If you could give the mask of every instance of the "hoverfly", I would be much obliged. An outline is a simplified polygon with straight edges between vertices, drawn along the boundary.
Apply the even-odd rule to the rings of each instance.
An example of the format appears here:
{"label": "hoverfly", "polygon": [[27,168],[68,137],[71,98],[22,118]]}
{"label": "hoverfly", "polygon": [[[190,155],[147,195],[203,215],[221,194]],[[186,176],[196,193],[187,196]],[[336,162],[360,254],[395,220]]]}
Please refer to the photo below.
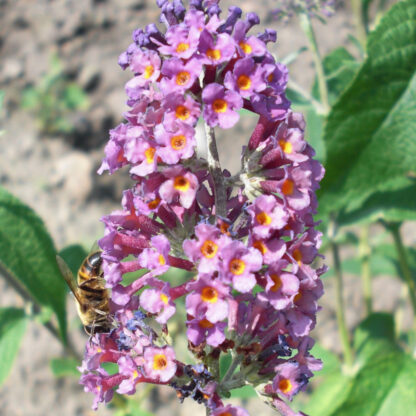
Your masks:
{"label": "hoverfly", "polygon": [[105,288],[105,281],[103,277],[101,251],[94,251],[85,258],[78,271],[76,281],[69,267],[61,257],[57,256],[57,262],[63,276],[69,287],[76,299],[77,311],[81,321],[87,334],[92,336],[96,333],[105,333],[111,330],[111,320],[109,304],[110,295],[108,289]]}

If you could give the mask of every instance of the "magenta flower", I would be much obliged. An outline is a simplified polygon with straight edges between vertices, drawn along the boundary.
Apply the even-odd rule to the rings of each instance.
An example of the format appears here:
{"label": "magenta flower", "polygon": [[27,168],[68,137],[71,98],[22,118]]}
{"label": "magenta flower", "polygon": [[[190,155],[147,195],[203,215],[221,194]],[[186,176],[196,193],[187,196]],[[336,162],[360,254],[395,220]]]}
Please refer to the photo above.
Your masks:
{"label": "magenta flower", "polygon": [[164,125],[167,130],[171,130],[171,126],[177,122],[181,122],[186,123],[193,126],[195,125],[200,115],[200,104],[196,101],[189,95],[184,96],[183,94],[177,93],[173,93],[166,96],[163,102],[163,107],[165,111],[163,121]]}
{"label": "magenta flower", "polygon": [[144,352],[144,367],[145,375],[151,379],[162,382],[166,382],[170,380],[175,375],[177,368],[175,360],[175,354],[173,348],[169,347],[160,348],[154,347],[147,347]]}
{"label": "magenta flower", "polygon": [[310,373],[307,368],[303,368],[297,363],[292,362],[288,362],[280,365],[276,367],[277,374],[273,380],[273,389],[279,394],[285,396],[290,399],[301,389],[306,385],[309,377],[310,377]]}
{"label": "magenta flower", "polygon": [[195,234],[198,240],[184,240],[183,247],[185,253],[192,262],[199,262],[198,267],[199,273],[212,273],[217,270],[220,263],[220,254],[224,246],[231,241],[226,235],[222,234],[219,229],[211,225],[202,223],[197,225],[195,228]]}
{"label": "magenta flower", "polygon": [[179,166],[178,166],[163,170],[164,176],[168,179],[159,187],[159,193],[162,199],[168,203],[176,202],[177,201],[185,208],[190,208],[195,199],[197,188],[199,183],[197,178],[195,175]]}
{"label": "magenta flower", "polygon": [[154,51],[147,51],[137,50],[132,57],[130,63],[130,69],[137,75],[133,79],[136,85],[143,87],[148,83],[156,81],[160,77],[161,60],[158,54]]}
{"label": "magenta flower", "polygon": [[268,238],[274,230],[278,230],[284,227],[287,223],[288,217],[289,217],[287,212],[282,205],[278,203],[275,197],[270,195],[260,195],[247,210],[252,219],[253,227],[253,235],[258,238]]}
{"label": "magenta flower", "polygon": [[212,280],[208,275],[201,275],[197,281],[189,283],[186,289],[190,291],[186,298],[186,310],[189,315],[196,316],[205,316],[209,322],[214,323],[224,320],[228,315],[228,303],[226,299],[229,295],[229,288],[217,280]]}
{"label": "magenta flower", "polygon": [[226,326],[226,322],[215,322],[217,323],[210,322],[207,318],[201,317],[199,318],[195,318],[187,321],[187,336],[189,340],[193,344],[197,346],[204,342],[211,346],[216,347],[225,341],[225,337],[224,330]]}
{"label": "magenta flower", "polygon": [[159,53],[166,55],[170,55],[179,58],[188,59],[194,54],[197,49],[199,41],[199,32],[197,28],[191,26],[189,29],[186,26],[176,25],[169,28],[166,33],[165,38],[167,42],[167,45],[161,45],[158,49]]}
{"label": "magenta flower", "polygon": [[176,164],[182,159],[189,159],[194,153],[194,149],[196,145],[195,134],[194,128],[184,123],[176,123],[169,126],[171,127],[168,132],[163,125],[158,125],[154,131],[156,141],[160,147],[157,152],[157,154],[162,160],[164,162],[168,164]]}
{"label": "magenta flower", "polygon": [[199,59],[203,63],[207,65],[218,65],[229,61],[233,56],[235,52],[235,45],[233,40],[231,36],[225,33],[217,35],[215,39],[209,31],[205,30],[201,34],[200,38],[199,51],[201,55]]}
{"label": "magenta flower", "polygon": [[260,66],[256,65],[253,59],[249,57],[247,57],[237,61],[234,68],[233,72],[227,72],[227,73],[224,79],[224,85],[229,89],[238,92],[243,98],[249,98],[253,96],[253,93],[263,91],[266,87],[266,83],[263,76],[263,72]]}
{"label": "magenta flower", "polygon": [[220,127],[225,129],[233,127],[239,119],[239,115],[237,111],[243,106],[243,101],[239,94],[233,91],[226,91],[220,84],[213,83],[204,88],[202,95],[202,99],[204,103],[203,115],[208,125],[212,127],[219,125]]}
{"label": "magenta flower", "polygon": [[170,296],[170,286],[167,282],[162,288],[156,288],[146,289],[141,293],[140,298],[140,306],[145,310],[153,314],[158,314],[156,321],[162,324],[166,324],[170,317],[174,315],[176,310],[175,304],[172,300]]}
{"label": "magenta flower", "polygon": [[220,279],[227,283],[232,283],[233,288],[243,293],[251,291],[256,283],[256,279],[254,273],[260,269],[262,264],[262,257],[259,251],[253,248],[248,248],[242,243],[238,241],[233,241],[223,249],[221,255],[223,261],[222,262],[220,272]]}
{"label": "magenta flower", "polygon": [[183,61],[177,58],[172,58],[163,62],[162,69],[162,74],[166,77],[161,80],[160,87],[165,93],[170,93],[176,91],[181,92],[192,87],[195,81],[200,75],[202,68],[200,61],[196,59],[190,59],[187,63],[183,63]]}

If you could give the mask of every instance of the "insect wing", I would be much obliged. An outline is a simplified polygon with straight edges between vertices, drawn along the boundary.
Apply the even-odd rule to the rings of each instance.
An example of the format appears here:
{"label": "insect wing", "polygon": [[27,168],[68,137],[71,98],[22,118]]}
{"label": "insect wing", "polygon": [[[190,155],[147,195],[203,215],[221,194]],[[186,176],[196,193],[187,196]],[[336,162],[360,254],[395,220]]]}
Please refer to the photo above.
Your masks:
{"label": "insect wing", "polygon": [[61,257],[57,255],[56,257],[57,263],[62,275],[76,299],[80,304],[82,303],[79,297],[78,292],[78,287],[75,281],[75,279],[71,271],[66,263]]}

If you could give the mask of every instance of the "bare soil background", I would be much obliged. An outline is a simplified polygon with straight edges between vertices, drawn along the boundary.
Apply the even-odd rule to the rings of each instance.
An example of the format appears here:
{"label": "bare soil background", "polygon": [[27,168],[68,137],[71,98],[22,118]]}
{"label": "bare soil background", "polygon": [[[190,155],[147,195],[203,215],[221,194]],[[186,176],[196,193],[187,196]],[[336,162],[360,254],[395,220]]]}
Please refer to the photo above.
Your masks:
{"label": "bare soil background", "polygon": [[[0,137],[0,184],[35,209],[45,222],[59,250],[72,243],[81,243],[88,247],[103,234],[103,226],[98,219],[119,207],[122,190],[129,186],[129,178],[123,173],[99,176],[95,173],[103,156],[103,149],[108,137],[108,129],[122,121],[121,114],[126,109],[124,85],[131,75],[122,71],[117,64],[118,55],[131,43],[131,31],[157,21],[158,11],[153,0],[8,0],[0,0],[0,89],[6,92],[0,127],[5,132]],[[62,356],[63,352],[58,342],[38,324],[31,323],[24,338],[16,363],[8,380],[0,390],[0,414],[6,416],[86,416],[95,413],[90,410],[92,396],[84,393],[75,378],[55,379],[49,368],[51,358]],[[52,54],[59,55],[66,76],[84,89],[89,101],[89,108],[71,115],[74,128],[70,135],[47,137],[38,129],[36,117],[21,107],[22,92],[27,87],[38,84],[50,68]],[[278,31],[278,41],[272,51],[281,58],[305,45],[305,38],[295,22],[285,25],[270,19],[274,0],[244,0],[236,2],[245,12],[256,11],[260,16],[263,26],[272,27]],[[341,8],[326,24],[316,22],[317,35],[323,55],[341,44],[350,47],[346,36],[354,30],[350,9]],[[238,126],[220,137],[220,155],[224,167],[235,171],[239,164],[240,147],[247,141],[256,119],[244,117]],[[318,318],[317,333],[323,345],[339,351],[331,282],[326,280],[326,294],[320,303],[325,307]],[[157,415],[205,415],[204,409],[188,400],[180,407],[173,394],[161,388],[152,394],[149,409]],[[399,293],[394,280],[388,277],[374,280],[375,309],[393,310],[397,305]],[[303,53],[290,68],[290,76],[308,89],[314,79],[310,53]],[[362,299],[354,288],[360,283],[350,278],[346,283],[349,326],[356,325],[362,313]],[[22,305],[22,300],[0,279],[0,306]],[[73,328],[77,327],[72,299],[68,298],[70,321],[78,350],[82,353],[85,337]],[[251,414],[269,415],[275,414],[259,401],[254,401],[247,406]],[[101,406],[97,415],[108,415],[112,412]],[[224,12],[232,2],[227,0],[222,2]]]}

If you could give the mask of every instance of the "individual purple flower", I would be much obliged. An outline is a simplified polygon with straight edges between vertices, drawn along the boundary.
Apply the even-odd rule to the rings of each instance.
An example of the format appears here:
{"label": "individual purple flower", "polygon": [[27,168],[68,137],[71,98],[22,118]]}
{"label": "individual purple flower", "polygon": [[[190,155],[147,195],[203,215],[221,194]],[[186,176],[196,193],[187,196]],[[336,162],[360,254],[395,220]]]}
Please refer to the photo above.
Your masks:
{"label": "individual purple flower", "polygon": [[253,248],[247,248],[244,244],[239,241],[232,241],[231,243],[224,247],[221,253],[222,261],[220,272],[220,279],[227,283],[232,283],[233,288],[243,293],[251,291],[256,283],[256,279],[253,273],[259,270],[262,264],[262,257],[259,251]]}
{"label": "individual purple flower", "polygon": [[153,314],[158,314],[155,320],[161,324],[166,324],[170,317],[171,317],[175,314],[176,308],[175,304],[172,300],[170,294],[170,283],[165,283],[162,288],[154,288],[146,289],[141,293],[140,298],[140,306],[145,310]]}
{"label": "individual purple flower", "polygon": [[276,238],[264,239],[257,239],[252,236],[250,238],[250,245],[258,250],[262,254],[263,258],[263,264],[271,264],[278,261],[282,258],[286,251],[286,244],[284,240]]}
{"label": "individual purple flower", "polygon": [[172,58],[168,60],[165,60],[162,66],[162,73],[165,77],[161,80],[160,87],[166,93],[170,93],[175,91],[179,91],[181,92],[192,87],[195,81],[200,75],[202,68],[201,62],[197,59],[191,59],[185,63],[180,59],[176,58]]}
{"label": "individual purple flower", "polygon": [[227,324],[224,322],[218,322],[214,323],[209,321],[206,317],[199,317],[187,321],[187,336],[190,342],[196,346],[200,345],[204,341],[211,346],[216,347],[223,343],[225,339],[224,330]]}
{"label": "individual purple flower", "polygon": [[145,86],[147,83],[156,81],[160,77],[161,60],[158,54],[154,51],[149,51],[137,50],[132,57],[130,63],[130,68],[136,75],[134,79],[137,86]]}
{"label": "individual purple flower", "polygon": [[307,384],[308,380],[311,375],[310,371],[305,367],[301,366],[295,362],[288,362],[279,365],[274,370],[278,373],[273,380],[273,388],[276,393],[281,394],[289,399],[291,399],[301,389]]}
{"label": "individual purple flower", "polygon": [[259,299],[269,302],[276,310],[280,310],[286,308],[293,300],[298,293],[299,289],[299,279],[294,274],[283,271],[279,266],[279,262],[269,268],[265,276],[267,280],[266,281],[265,292],[259,293]]}
{"label": "individual purple flower", "polygon": [[189,59],[196,51],[198,47],[199,39],[199,33],[198,28],[192,26],[189,28],[185,26],[180,25],[176,25],[169,28],[166,33],[165,38],[167,42],[167,45],[161,45],[158,49],[159,52],[164,55],[168,55],[179,58],[185,59]]}
{"label": "individual purple flower", "polygon": [[167,94],[163,101],[163,107],[165,111],[163,122],[166,129],[170,130],[172,125],[174,125],[178,122],[182,122],[194,126],[196,123],[200,115],[200,104],[189,95],[184,96],[182,93],[178,93]]}
{"label": "individual purple flower", "polygon": [[222,63],[230,61],[233,56],[235,52],[235,45],[233,40],[231,36],[225,33],[218,34],[214,39],[213,35],[207,30],[205,30],[201,33],[199,47],[198,49],[200,53],[199,59],[203,63],[207,65],[212,65],[216,66]]}
{"label": "individual purple flower", "polygon": [[169,258],[170,244],[168,239],[163,235],[159,235],[151,238],[151,248],[147,248],[142,251],[138,258],[139,262],[142,267],[147,269],[152,270],[153,275],[165,273],[169,268]]}
{"label": "individual purple flower", "polygon": [[268,238],[274,230],[278,230],[284,227],[287,223],[289,216],[283,205],[279,204],[274,196],[270,195],[261,195],[253,201],[253,202],[247,210],[251,217],[252,221],[252,229],[253,235],[257,238]]}
{"label": "individual purple flower", "polygon": [[187,288],[190,292],[186,298],[186,309],[187,313],[193,316],[199,316],[204,315],[212,324],[223,320],[228,316],[228,303],[226,299],[229,295],[229,288],[216,279],[214,280],[207,275],[200,275],[197,281],[188,284]]}
{"label": "individual purple flower", "polygon": [[254,93],[263,91],[266,87],[266,83],[263,76],[263,72],[261,66],[257,65],[251,57],[247,57],[237,61],[232,72],[227,72],[224,79],[224,84],[227,89],[238,92],[243,98],[250,98]]}
{"label": "individual purple flower", "polygon": [[163,182],[159,189],[159,193],[162,199],[168,203],[176,202],[177,201],[185,208],[190,208],[195,199],[197,188],[199,183],[197,177],[193,174],[180,166],[176,166],[171,168],[165,169],[163,173],[167,180]]}
{"label": "individual purple flower", "polygon": [[220,254],[223,247],[231,241],[226,235],[222,234],[219,229],[209,224],[202,223],[195,226],[195,235],[198,240],[184,240],[183,247],[185,253],[192,262],[199,262],[198,267],[199,272],[208,274],[217,271],[220,260]]}
{"label": "individual purple flower", "polygon": [[177,123],[171,125],[168,131],[165,128],[163,124],[156,126],[154,133],[156,142],[160,146],[156,154],[162,159],[162,161],[168,164],[176,164],[182,159],[188,159],[193,155],[196,144],[194,128],[184,123]]}
{"label": "individual purple flower", "polygon": [[165,383],[172,379],[176,372],[177,368],[175,360],[176,357],[173,348],[167,346],[162,348],[148,346],[145,350],[143,355],[144,359],[144,368],[145,374],[148,378]]}
{"label": "individual purple flower", "polygon": [[288,80],[288,69],[284,64],[280,63],[275,63],[273,58],[273,63],[265,64],[263,66],[263,76],[268,86],[272,88],[275,94],[281,94],[285,91]]}
{"label": "individual purple flower", "polygon": [[119,375],[109,376],[107,372],[104,369],[100,368],[94,373],[90,373],[82,375],[79,383],[84,385],[84,391],[93,393],[95,395],[92,407],[94,411],[98,409],[98,404],[102,402],[108,403],[112,399],[114,392],[112,388],[123,380],[124,377]]}
{"label": "individual purple flower", "polygon": [[274,93],[270,87],[270,91],[267,91],[267,93],[263,92],[263,94],[257,94],[251,97],[251,101],[254,111],[263,116],[273,121],[283,120],[286,117],[290,103],[287,99],[283,94],[279,95],[274,94]]}
{"label": "individual purple flower", "polygon": [[202,98],[204,105],[203,114],[205,120],[210,127],[214,127],[218,125],[225,129],[233,127],[239,119],[239,115],[237,111],[243,107],[243,100],[239,94],[233,91],[227,91],[220,84],[212,83],[205,87],[202,93]]}
{"label": "individual purple flower", "polygon": [[235,26],[233,34],[233,38],[238,46],[238,50],[241,56],[256,56],[260,57],[265,55],[267,49],[265,43],[255,36],[250,36],[246,38],[247,27],[246,23],[242,21],[238,21]]}
{"label": "individual purple flower", "polygon": [[144,377],[139,371],[138,366],[130,356],[121,356],[117,363],[119,368],[119,373],[126,377],[120,384],[117,390],[118,394],[126,394],[131,395],[136,392],[136,384]]}

